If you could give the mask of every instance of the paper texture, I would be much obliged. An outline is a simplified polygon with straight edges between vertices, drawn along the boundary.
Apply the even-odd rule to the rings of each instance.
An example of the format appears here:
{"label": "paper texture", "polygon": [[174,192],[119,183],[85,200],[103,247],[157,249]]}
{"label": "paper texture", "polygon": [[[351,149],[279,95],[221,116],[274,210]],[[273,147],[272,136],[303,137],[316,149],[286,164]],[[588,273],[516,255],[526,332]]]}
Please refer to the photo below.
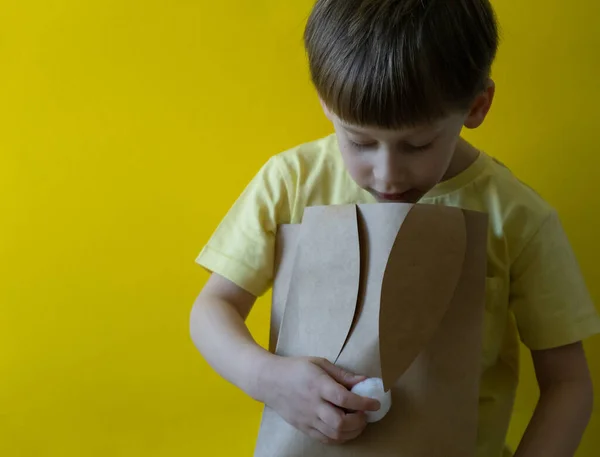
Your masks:
{"label": "paper texture", "polygon": [[323,445],[294,429],[269,408],[265,407],[254,457],[471,457],[475,455],[486,266],[487,216],[481,213],[440,206],[397,204],[384,204],[307,207],[302,224],[281,226],[278,232],[270,346],[271,350],[283,356],[320,356],[350,371],[370,377],[380,377],[392,392],[392,409],[382,421],[369,425],[360,438],[341,446]]}

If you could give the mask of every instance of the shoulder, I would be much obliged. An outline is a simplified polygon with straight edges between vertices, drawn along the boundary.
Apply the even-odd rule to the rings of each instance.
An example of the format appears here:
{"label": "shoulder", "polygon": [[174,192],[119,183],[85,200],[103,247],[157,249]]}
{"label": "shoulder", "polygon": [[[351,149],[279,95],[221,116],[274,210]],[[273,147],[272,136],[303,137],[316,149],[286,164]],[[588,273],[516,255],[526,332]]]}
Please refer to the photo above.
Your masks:
{"label": "shoulder", "polygon": [[502,204],[506,218],[507,217],[519,219],[523,217],[543,220],[555,213],[554,208],[534,189],[518,178],[509,168],[496,158],[489,157],[487,169],[489,179],[493,189],[497,190],[497,196]]}
{"label": "shoulder", "polygon": [[302,219],[305,208],[310,206],[358,203],[363,202],[368,194],[358,187],[349,176],[344,165],[339,149],[336,136],[331,135],[324,138],[301,145],[277,155],[274,159],[286,183],[288,193],[293,201],[290,214],[292,223],[299,223]]}
{"label": "shoulder", "polygon": [[493,229],[503,234],[507,241],[511,242],[509,246],[513,258],[518,256],[520,252],[548,221],[558,219],[556,211],[540,194],[513,174],[511,170],[498,160],[490,157],[481,183],[486,187],[485,197]]}
{"label": "shoulder", "polygon": [[488,161],[487,171],[488,201],[492,209],[506,224],[520,226],[532,229],[539,228],[547,219],[556,215],[555,209],[534,189],[514,175],[512,171],[497,159],[490,157]]}
{"label": "shoulder", "polygon": [[309,142],[304,143],[295,147],[278,154],[271,159],[284,174],[297,179],[301,179],[305,180],[313,175],[317,175],[323,172],[337,167],[337,163],[339,154],[336,154],[337,148],[337,141],[335,135],[331,135]]}
{"label": "shoulder", "polygon": [[307,184],[317,185],[327,170],[332,170],[340,168],[333,164],[336,156],[334,153],[337,143],[334,136],[330,136],[301,144],[272,156],[265,162],[254,178],[249,187],[260,187],[260,192],[268,194],[272,204],[280,204],[282,199],[292,202],[298,200],[298,194],[305,191]]}
{"label": "shoulder", "polygon": [[498,160],[483,153],[475,164],[461,179],[465,179],[458,188],[433,198],[434,203],[456,206],[487,213],[489,217],[491,245],[496,255],[502,257],[501,263],[510,264],[536,235],[549,219],[557,218],[555,209],[537,192],[518,178],[511,170]]}

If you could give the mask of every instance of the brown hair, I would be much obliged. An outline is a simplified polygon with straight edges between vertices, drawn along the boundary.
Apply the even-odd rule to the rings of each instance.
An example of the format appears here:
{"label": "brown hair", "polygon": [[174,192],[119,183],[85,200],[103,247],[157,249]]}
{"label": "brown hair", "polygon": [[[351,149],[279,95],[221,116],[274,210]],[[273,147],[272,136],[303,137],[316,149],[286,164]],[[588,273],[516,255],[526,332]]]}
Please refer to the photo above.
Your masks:
{"label": "brown hair", "polygon": [[485,88],[498,45],[498,29],[495,15],[489,0],[318,0],[309,18],[304,37],[313,82],[320,97],[331,111],[343,120],[352,124],[385,128],[396,128],[435,120],[457,110],[467,109],[477,93]]}

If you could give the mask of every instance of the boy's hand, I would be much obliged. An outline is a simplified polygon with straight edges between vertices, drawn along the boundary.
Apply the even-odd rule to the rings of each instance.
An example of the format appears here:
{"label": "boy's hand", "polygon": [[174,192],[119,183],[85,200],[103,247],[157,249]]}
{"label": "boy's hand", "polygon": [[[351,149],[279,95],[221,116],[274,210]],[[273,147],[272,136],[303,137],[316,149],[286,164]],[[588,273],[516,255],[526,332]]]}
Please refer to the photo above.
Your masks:
{"label": "boy's hand", "polygon": [[308,435],[322,442],[340,444],[356,438],[362,433],[367,425],[364,411],[375,411],[379,409],[379,401],[359,396],[349,391],[353,386],[364,380],[365,376],[358,376],[347,372],[323,359],[313,358],[278,358],[267,375],[268,379],[264,386],[267,391],[264,396],[266,404],[274,410],[287,422]]}

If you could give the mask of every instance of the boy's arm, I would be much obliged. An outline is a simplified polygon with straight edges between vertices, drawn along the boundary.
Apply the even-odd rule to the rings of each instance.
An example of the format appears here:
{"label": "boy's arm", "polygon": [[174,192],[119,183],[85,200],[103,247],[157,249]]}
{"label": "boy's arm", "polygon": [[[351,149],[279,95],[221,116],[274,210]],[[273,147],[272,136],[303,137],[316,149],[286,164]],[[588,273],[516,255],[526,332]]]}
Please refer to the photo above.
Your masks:
{"label": "boy's arm", "polygon": [[[356,438],[366,427],[366,419],[362,411],[379,410],[379,403],[375,400],[354,395],[349,389],[366,378],[347,372],[325,360],[312,358],[285,358],[274,355],[259,346],[254,340],[244,322],[257,298],[218,274],[213,274],[196,301],[191,314],[190,330],[193,341],[207,361],[221,376],[240,388],[255,399],[269,405],[288,422],[310,436],[327,443],[342,443]],[[359,411],[350,415],[345,410]]]}
{"label": "boy's arm", "polygon": [[537,351],[531,351],[540,390],[540,398],[533,417],[514,457],[573,457],[578,447],[591,416],[593,405],[593,387],[582,343],[578,343],[553,349]]}
{"label": "boy's arm", "polygon": [[261,389],[262,383],[259,377],[267,371],[266,367],[275,357],[256,343],[245,324],[245,320],[248,316],[257,298],[221,276],[213,274],[194,303],[190,320],[190,333],[194,343],[211,367],[224,378],[257,400],[264,401]]}

